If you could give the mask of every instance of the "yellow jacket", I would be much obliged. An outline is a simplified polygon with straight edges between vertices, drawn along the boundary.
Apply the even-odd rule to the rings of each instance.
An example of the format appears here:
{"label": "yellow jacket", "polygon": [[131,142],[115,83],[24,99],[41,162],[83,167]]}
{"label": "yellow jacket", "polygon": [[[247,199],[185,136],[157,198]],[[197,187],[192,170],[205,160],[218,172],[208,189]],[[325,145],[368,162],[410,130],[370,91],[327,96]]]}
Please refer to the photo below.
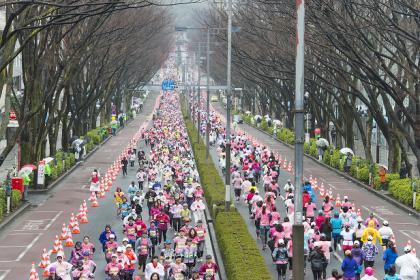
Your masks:
{"label": "yellow jacket", "polygon": [[374,227],[374,222],[369,222],[368,226],[362,233],[361,240],[363,243],[367,242],[368,237],[369,235],[373,237],[373,241],[372,239],[373,244],[377,244],[376,243],[378,239],[380,243],[378,244],[382,244],[382,238],[379,233]]}

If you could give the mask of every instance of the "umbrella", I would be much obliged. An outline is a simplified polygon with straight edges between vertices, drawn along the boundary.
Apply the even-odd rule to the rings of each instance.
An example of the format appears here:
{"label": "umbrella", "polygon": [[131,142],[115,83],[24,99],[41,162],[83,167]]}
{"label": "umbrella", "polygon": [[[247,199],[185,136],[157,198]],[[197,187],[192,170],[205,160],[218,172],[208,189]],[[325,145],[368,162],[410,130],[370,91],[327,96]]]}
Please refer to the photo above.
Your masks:
{"label": "umbrella", "polygon": [[379,166],[383,168],[387,171],[388,171],[388,167],[387,166],[383,164],[379,164]]}
{"label": "umbrella", "polygon": [[329,142],[324,138],[320,138],[316,141],[316,145],[319,147],[325,147],[329,146]]}
{"label": "umbrella", "polygon": [[255,120],[262,119],[262,116],[260,115],[255,115],[254,118]]}
{"label": "umbrella", "polygon": [[26,165],[21,168],[18,173],[19,176],[23,176],[31,174],[36,168],[36,166],[34,165],[28,164],[30,165]]}
{"label": "umbrella", "polygon": [[77,139],[73,141],[71,145],[72,147],[79,146],[83,143],[84,143],[84,140],[82,139]]}
{"label": "umbrella", "polygon": [[349,153],[353,155],[354,155],[354,153],[350,148],[346,147],[341,149],[340,148],[340,153],[344,154],[348,154]]}
{"label": "umbrella", "polygon": [[245,114],[250,115],[251,113],[251,111],[246,111]]}
{"label": "umbrella", "polygon": [[274,119],[273,122],[273,124],[280,125],[283,123],[279,120],[277,119]]}
{"label": "umbrella", "polygon": [[54,158],[52,157],[48,157],[43,160],[45,161],[43,162],[48,163],[54,160]]}

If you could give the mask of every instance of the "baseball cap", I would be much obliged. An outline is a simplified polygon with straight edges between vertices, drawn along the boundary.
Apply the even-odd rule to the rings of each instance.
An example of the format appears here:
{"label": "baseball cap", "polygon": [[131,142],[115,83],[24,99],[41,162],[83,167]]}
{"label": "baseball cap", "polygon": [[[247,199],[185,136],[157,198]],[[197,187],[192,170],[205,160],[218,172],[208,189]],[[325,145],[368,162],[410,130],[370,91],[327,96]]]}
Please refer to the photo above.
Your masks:
{"label": "baseball cap", "polygon": [[404,252],[409,253],[407,252],[411,252],[411,246],[405,246],[404,248]]}
{"label": "baseball cap", "polygon": [[368,241],[372,241],[373,239],[373,238],[370,234],[367,239]]}
{"label": "baseball cap", "polygon": [[121,247],[118,247],[116,251],[119,252],[121,252],[121,254],[124,250],[124,248],[120,246]]}
{"label": "baseball cap", "polygon": [[278,242],[279,245],[284,245],[285,243],[283,239],[279,239]]}
{"label": "baseball cap", "polygon": [[212,259],[212,256],[211,255],[207,255],[206,257],[207,261],[208,259]]}
{"label": "baseball cap", "polygon": [[115,254],[112,254],[111,256],[112,258],[115,257],[119,257]]}
{"label": "baseball cap", "polygon": [[62,252],[58,252],[56,257],[59,258],[57,257],[62,257],[63,258],[64,257],[64,253]]}
{"label": "baseball cap", "polygon": [[132,245],[131,244],[127,244],[126,247],[127,248],[132,248]]}
{"label": "baseball cap", "polygon": [[127,238],[125,238],[121,241],[124,242],[124,241],[128,242],[130,240]]}
{"label": "baseball cap", "polygon": [[115,235],[114,234],[110,234],[109,237],[109,239],[115,239]]}

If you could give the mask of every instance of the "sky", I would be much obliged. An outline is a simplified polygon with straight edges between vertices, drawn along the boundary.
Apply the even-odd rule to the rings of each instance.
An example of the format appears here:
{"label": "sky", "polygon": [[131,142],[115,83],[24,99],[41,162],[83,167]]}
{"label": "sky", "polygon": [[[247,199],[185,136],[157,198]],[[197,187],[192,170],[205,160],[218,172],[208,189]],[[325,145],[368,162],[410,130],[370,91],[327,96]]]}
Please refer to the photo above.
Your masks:
{"label": "sky", "polygon": [[[175,25],[178,26],[194,27],[198,25],[196,20],[198,16],[198,14],[201,9],[205,9],[208,5],[209,1],[211,2],[215,0],[201,0],[200,2],[196,3],[185,4],[174,6],[170,8],[172,12],[175,16]],[[186,2],[189,0],[184,0],[182,1]]]}

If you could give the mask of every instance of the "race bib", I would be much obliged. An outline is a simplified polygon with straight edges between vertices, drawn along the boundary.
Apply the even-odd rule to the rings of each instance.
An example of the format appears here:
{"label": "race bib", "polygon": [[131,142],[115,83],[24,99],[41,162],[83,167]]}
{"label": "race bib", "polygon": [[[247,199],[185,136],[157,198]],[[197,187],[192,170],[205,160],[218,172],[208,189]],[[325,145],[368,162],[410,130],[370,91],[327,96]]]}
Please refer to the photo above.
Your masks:
{"label": "race bib", "polygon": [[154,231],[149,231],[150,236],[152,237],[156,237],[156,231],[152,230]]}
{"label": "race bib", "polygon": [[206,274],[210,275],[211,276],[215,275],[214,274],[214,273],[213,269],[206,269]]}
{"label": "race bib", "polygon": [[134,228],[129,228],[127,231],[128,234],[130,235],[134,235],[136,231],[135,230]]}
{"label": "race bib", "polygon": [[111,269],[110,267],[109,274],[113,275],[117,275],[119,271],[119,268],[117,267],[112,267]]}
{"label": "race bib", "polygon": [[204,235],[204,231],[197,231],[197,235],[200,237],[203,237]]}

